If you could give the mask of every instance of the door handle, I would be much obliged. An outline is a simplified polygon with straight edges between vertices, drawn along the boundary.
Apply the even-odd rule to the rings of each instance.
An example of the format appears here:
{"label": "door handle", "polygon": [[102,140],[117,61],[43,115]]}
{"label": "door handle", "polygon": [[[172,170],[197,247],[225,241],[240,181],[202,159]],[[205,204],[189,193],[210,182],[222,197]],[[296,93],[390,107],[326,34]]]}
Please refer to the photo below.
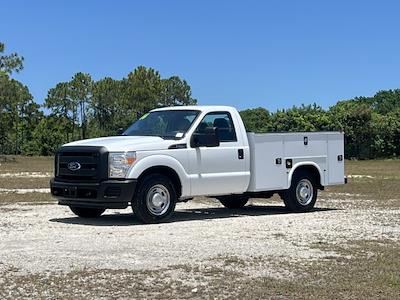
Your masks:
{"label": "door handle", "polygon": [[238,149],[238,159],[244,159],[244,150],[242,149]]}

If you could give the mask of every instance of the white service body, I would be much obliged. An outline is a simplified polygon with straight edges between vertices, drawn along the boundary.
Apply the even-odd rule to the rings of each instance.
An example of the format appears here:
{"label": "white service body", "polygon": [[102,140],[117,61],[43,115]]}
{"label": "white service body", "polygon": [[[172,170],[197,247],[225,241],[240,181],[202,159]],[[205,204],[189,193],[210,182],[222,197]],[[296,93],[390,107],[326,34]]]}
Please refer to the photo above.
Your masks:
{"label": "white service body", "polygon": [[[312,166],[316,168],[320,175],[320,182],[322,186],[340,184],[344,184],[344,165],[343,160],[338,161],[338,155],[342,155],[343,151],[343,133],[337,132],[298,132],[294,133],[272,133],[262,134],[248,133],[250,149],[250,164],[251,176],[248,191],[253,192],[288,189],[290,185],[293,172],[300,166]],[[293,164],[289,170],[284,163],[286,159],[292,159]],[[280,165],[276,163],[276,158],[281,158],[282,162]],[[307,145],[303,144],[306,137]]]}

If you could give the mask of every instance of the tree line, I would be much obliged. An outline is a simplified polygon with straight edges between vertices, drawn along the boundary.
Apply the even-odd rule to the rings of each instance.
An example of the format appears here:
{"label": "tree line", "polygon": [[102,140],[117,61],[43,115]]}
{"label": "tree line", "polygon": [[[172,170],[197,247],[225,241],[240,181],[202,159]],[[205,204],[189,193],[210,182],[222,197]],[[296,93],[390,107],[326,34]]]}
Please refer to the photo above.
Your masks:
{"label": "tree line", "polygon": [[108,77],[95,81],[89,74],[80,72],[75,74],[69,82],[61,82],[50,88],[42,105],[36,103],[26,86],[11,77],[14,72],[20,72],[23,68],[24,59],[15,53],[4,55],[4,44],[0,43],[0,154],[51,155],[60,145],[75,140],[103,136],[115,135],[119,128],[126,128],[135,120],[146,112],[157,107],[180,105],[194,105],[198,102],[191,96],[191,88],[186,81],[177,76],[162,79],[159,72],[151,68],[140,66],[128,74],[125,78],[118,80]]}
{"label": "tree line", "polygon": [[257,132],[272,132],[331,131],[336,130],[345,132],[345,158],[371,159],[378,158],[392,158],[400,156],[400,89],[380,91],[371,97],[358,97],[338,102],[326,111],[316,104],[290,108],[285,110],[279,110],[272,113],[263,108],[249,109],[240,112],[247,130]]}
{"label": "tree line", "polygon": [[[158,71],[140,65],[125,77],[119,80],[108,77],[95,81],[89,74],[80,72],[75,74],[69,82],[60,82],[50,89],[41,106],[35,102],[27,86],[13,78],[13,74],[23,70],[24,59],[16,53],[5,54],[5,45],[0,42],[0,154],[51,155],[62,144],[79,139],[115,135],[119,128],[125,128],[147,111],[157,107],[180,105],[194,105],[198,102],[192,97],[191,88],[185,80],[177,76],[162,78]],[[270,112],[264,108],[247,109],[240,112],[248,131],[263,132],[308,131],[317,131],[340,130],[345,132],[345,152],[347,158],[383,158],[400,156],[400,89],[381,91],[372,97],[362,97],[341,101],[326,110],[315,104]]]}

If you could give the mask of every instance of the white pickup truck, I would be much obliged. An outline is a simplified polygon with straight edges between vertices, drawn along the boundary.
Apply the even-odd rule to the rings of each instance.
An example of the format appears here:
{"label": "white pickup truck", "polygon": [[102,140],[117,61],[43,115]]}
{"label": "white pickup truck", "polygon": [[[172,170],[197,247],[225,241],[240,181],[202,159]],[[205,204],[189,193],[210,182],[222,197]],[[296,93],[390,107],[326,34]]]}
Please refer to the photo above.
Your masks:
{"label": "white pickup truck", "polygon": [[81,217],[98,217],[108,208],[125,208],[131,205],[136,216],[145,223],[155,223],[164,221],[172,215],[177,202],[186,201],[196,196],[207,196],[216,197],[226,208],[242,208],[251,197],[268,198],[277,193],[281,196],[286,207],[291,211],[304,212],[311,210],[315,204],[318,190],[328,185],[336,185],[345,183],[344,172],[344,149],[343,132],[333,132],[268,133],[264,134],[246,133],[245,127],[237,110],[233,107],[221,106],[183,106],[155,109],[144,115],[127,129],[121,136],[107,137],[77,141],[62,146],[55,155],[55,176],[51,180],[51,194],[58,199],[59,204],[69,206],[73,213]]}

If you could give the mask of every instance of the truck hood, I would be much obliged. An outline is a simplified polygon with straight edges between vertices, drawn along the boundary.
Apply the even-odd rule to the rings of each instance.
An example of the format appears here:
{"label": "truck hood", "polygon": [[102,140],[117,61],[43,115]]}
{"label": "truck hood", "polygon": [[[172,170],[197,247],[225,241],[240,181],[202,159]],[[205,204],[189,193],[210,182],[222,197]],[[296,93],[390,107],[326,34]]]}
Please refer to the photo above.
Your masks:
{"label": "truck hood", "polygon": [[168,149],[169,146],[173,144],[182,143],[182,141],[172,140],[165,140],[159,137],[147,136],[116,136],[112,137],[108,137],[89,139],[72,142],[62,146],[101,146],[105,147],[109,151],[115,152],[120,151],[136,151],[155,150],[159,150]]}

